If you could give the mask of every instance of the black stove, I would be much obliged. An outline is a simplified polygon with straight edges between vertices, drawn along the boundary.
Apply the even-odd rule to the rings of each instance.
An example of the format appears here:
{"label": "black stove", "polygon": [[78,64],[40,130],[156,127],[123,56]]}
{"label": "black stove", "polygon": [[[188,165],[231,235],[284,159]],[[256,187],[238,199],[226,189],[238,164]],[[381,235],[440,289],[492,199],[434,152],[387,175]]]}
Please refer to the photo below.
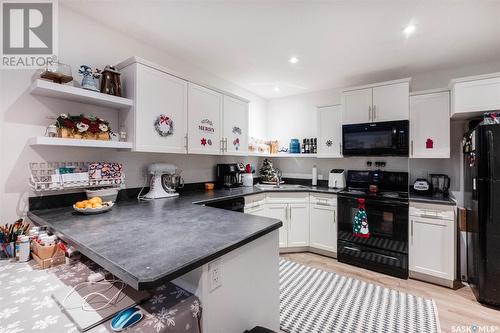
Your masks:
{"label": "black stove", "polygon": [[408,278],[408,172],[363,171],[349,170],[347,176],[347,188],[338,194],[338,261],[351,264],[403,278]]}

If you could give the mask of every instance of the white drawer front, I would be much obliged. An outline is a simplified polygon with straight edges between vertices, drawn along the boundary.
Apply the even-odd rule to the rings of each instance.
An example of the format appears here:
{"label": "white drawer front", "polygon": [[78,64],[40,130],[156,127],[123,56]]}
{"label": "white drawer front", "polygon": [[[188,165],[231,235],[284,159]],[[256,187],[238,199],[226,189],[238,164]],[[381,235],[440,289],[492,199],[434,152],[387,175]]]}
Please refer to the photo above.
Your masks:
{"label": "white drawer front", "polygon": [[412,216],[432,219],[455,220],[455,206],[441,205],[437,204],[415,203],[411,203],[409,210],[409,215]]}
{"label": "white drawer front", "polygon": [[265,200],[266,196],[263,192],[262,194],[258,194],[246,196],[244,198],[245,202],[245,206],[253,206],[259,203],[265,203]]}
{"label": "white drawer front", "polygon": [[313,193],[315,194],[310,194],[310,202],[311,204],[329,206],[337,206],[337,196],[335,195],[329,194],[325,194]]}
{"label": "white drawer front", "polygon": [[309,193],[307,192],[285,192],[283,193],[268,193],[267,196],[267,203],[309,203]]}

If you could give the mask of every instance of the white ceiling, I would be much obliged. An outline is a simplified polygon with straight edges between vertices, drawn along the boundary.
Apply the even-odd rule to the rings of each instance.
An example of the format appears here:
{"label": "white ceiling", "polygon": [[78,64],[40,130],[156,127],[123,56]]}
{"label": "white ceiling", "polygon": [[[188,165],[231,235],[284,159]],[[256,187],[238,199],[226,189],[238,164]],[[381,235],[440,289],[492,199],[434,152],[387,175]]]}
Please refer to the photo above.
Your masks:
{"label": "white ceiling", "polygon": [[[295,1],[206,1],[65,1],[64,5],[84,14],[106,13],[92,18],[120,29],[127,27],[127,33],[146,42],[160,47],[227,80],[235,83],[265,98],[272,98],[318,90],[364,83],[405,77],[417,73],[445,69],[500,59],[500,0],[435,0]],[[407,39],[402,33],[402,28],[410,22],[417,25],[416,33]],[[292,65],[288,61],[290,56],[298,56],[299,64]],[[280,92],[273,91],[276,85],[280,87]]]}

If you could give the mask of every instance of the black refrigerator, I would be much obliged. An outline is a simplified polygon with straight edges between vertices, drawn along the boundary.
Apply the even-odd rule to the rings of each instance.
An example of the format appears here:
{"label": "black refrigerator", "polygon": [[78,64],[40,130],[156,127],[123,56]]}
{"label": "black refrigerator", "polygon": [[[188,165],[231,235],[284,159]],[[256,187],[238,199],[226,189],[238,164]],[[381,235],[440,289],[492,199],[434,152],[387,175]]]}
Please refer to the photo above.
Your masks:
{"label": "black refrigerator", "polygon": [[470,132],[466,133],[464,137],[464,201],[467,212],[467,279],[478,301],[491,305],[500,306],[500,124],[480,125]]}

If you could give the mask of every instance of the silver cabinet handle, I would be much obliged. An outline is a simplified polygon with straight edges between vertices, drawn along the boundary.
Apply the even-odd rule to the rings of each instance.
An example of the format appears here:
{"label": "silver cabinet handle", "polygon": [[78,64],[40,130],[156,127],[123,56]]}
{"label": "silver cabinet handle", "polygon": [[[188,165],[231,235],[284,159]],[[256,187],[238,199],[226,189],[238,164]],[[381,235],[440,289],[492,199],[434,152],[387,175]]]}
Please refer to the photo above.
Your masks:
{"label": "silver cabinet handle", "polygon": [[188,146],[188,136],[187,133],[184,137],[185,139],[185,143],[184,148],[186,148],[187,150]]}
{"label": "silver cabinet handle", "polygon": [[333,220],[334,222],[332,223],[336,224],[336,210],[333,210],[333,214],[334,212],[333,217],[334,219]]}
{"label": "silver cabinet handle", "polygon": [[411,154],[412,158],[414,154],[414,149],[413,140],[411,140]]}
{"label": "silver cabinet handle", "polygon": [[340,154],[342,154],[342,144],[343,143],[339,142],[339,148],[340,152],[339,150]]}
{"label": "silver cabinet handle", "polygon": [[229,151],[228,150],[228,139],[226,136],[225,141],[225,152]]}
{"label": "silver cabinet handle", "polygon": [[410,230],[411,238],[411,244],[413,244],[413,226],[414,222],[415,221],[411,220],[411,226]]}
{"label": "silver cabinet handle", "polygon": [[376,118],[376,105],[373,105],[373,110],[372,114],[373,112],[373,117],[372,117],[374,121]]}
{"label": "silver cabinet handle", "polygon": [[371,105],[369,105],[368,110],[369,117],[369,121],[373,120],[372,119],[371,113],[372,115],[371,110]]}

